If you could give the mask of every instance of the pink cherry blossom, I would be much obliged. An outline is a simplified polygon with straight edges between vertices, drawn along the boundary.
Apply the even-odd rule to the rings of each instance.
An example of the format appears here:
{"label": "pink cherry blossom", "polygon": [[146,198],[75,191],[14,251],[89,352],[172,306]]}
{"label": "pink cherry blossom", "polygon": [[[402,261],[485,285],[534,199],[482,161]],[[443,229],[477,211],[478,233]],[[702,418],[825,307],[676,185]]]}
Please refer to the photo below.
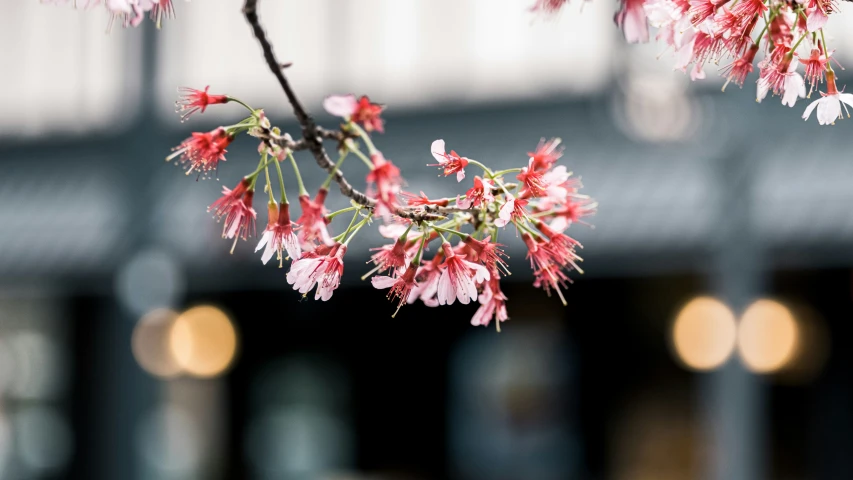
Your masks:
{"label": "pink cherry blossom", "polygon": [[255,233],[255,227],[256,211],[252,208],[253,190],[247,190],[245,178],[233,191],[223,186],[223,196],[211,205],[207,211],[213,210],[219,219],[225,216],[222,237],[235,240],[231,250],[232,254],[239,238],[247,239],[247,237]]}
{"label": "pink cherry blossom", "polygon": [[219,127],[207,133],[194,132],[191,137],[183,141],[179,146],[174,148],[174,152],[166,158],[167,162],[179,157],[179,161],[187,166],[187,175],[196,170],[202,174],[217,170],[219,161],[225,161],[226,148],[235,138],[223,128]]}
{"label": "pink cherry blossom", "polygon": [[296,227],[291,221],[289,213],[289,204],[283,203],[279,206],[275,203],[269,203],[268,208],[269,218],[267,227],[263,233],[260,241],[255,250],[257,253],[261,248],[266,247],[261,259],[265,265],[275,253],[280,262],[280,267],[282,266],[283,258],[283,252],[286,251],[288,256],[292,259],[297,259],[302,255],[297,236],[294,232]]}
{"label": "pink cherry blossom", "polygon": [[465,178],[465,173],[464,168],[468,165],[469,159],[465,157],[460,157],[455,151],[451,151],[448,155],[445,150],[445,140],[439,139],[433,142],[431,146],[431,152],[433,156],[439,163],[437,164],[430,164],[427,166],[438,166],[443,169],[444,176],[448,176],[456,172],[457,181],[460,182]]}
{"label": "pink cherry blossom", "polygon": [[548,170],[563,156],[563,148],[560,144],[562,139],[556,138],[546,141],[543,137],[534,152],[528,152],[528,156],[533,160],[533,168],[537,170]]}
{"label": "pink cherry blossom", "polygon": [[649,41],[649,33],[646,15],[644,8],[644,0],[622,0],[622,7],[615,17],[615,21],[622,30],[628,43],[644,43]]}
{"label": "pink cherry blossom", "polygon": [[466,236],[463,241],[475,254],[475,258],[485,266],[491,272],[497,272],[502,271],[506,274],[509,274],[508,265],[502,257],[509,258],[501,248],[503,245],[491,242],[491,236],[487,236],[482,240],[478,240],[470,236]]}
{"label": "pink cherry blossom", "polygon": [[325,98],[323,104],[325,110],[331,115],[341,117],[348,121],[362,124],[365,130],[369,132],[376,130],[381,133],[384,131],[383,119],[379,116],[384,109],[383,105],[372,103],[367,96],[362,96],[358,99],[352,94],[347,95],[333,95]]}
{"label": "pink cherry blossom", "polygon": [[726,82],[723,87],[724,91],[729,82],[733,82],[742,88],[746,78],[753,70],[753,62],[756,54],[759,48],[758,44],[753,44],[742,57],[721,68],[721,74],[726,76]]}
{"label": "pink cherry blossom", "polygon": [[465,198],[457,201],[457,205],[464,209],[475,207],[485,206],[494,201],[494,196],[493,191],[495,187],[492,181],[487,179],[483,179],[478,176],[474,177],[473,185],[466,193]]}
{"label": "pink cherry blossom", "polygon": [[306,296],[316,285],[315,300],[328,301],[340,284],[340,280],[343,273],[343,258],[347,249],[347,245],[335,244],[326,255],[307,254],[292,263],[291,268],[287,275],[287,282],[292,285],[294,289]]}
{"label": "pink cherry blossom", "polygon": [[403,274],[397,278],[386,276],[374,276],[371,280],[372,285],[378,289],[383,289],[390,288],[387,298],[390,300],[396,298],[398,303],[397,308],[392,316],[395,317],[399,310],[407,301],[413,291],[417,288],[416,275],[418,268],[415,264],[410,264]]}
{"label": "pink cherry blossom", "polygon": [[471,324],[475,326],[488,326],[492,319],[495,318],[498,331],[500,331],[500,323],[509,319],[507,312],[506,305],[507,298],[500,289],[499,284],[499,278],[493,275],[491,279],[484,283],[484,287],[482,292],[479,297],[480,306],[471,319]]}
{"label": "pink cherry blossom", "polygon": [[563,206],[555,210],[554,214],[554,218],[549,225],[552,230],[561,232],[574,223],[584,223],[581,218],[595,214],[597,209],[597,203],[588,198],[580,198],[571,200]]}
{"label": "pink cherry blossom", "polygon": [[782,104],[792,107],[795,105],[797,98],[805,98],[806,94],[805,84],[804,80],[800,74],[796,72],[797,63],[792,61],[792,57],[782,54],[780,60],[771,59],[760,62],[761,69],[761,74],[758,83],[756,100],[759,102],[765,98],[768,92],[772,90],[775,95],[782,95]]}
{"label": "pink cherry blossom", "polygon": [[376,152],[370,156],[375,168],[367,174],[366,179],[368,183],[368,194],[372,195],[376,197],[376,205],[374,211],[376,215],[389,220],[391,216],[398,206],[396,196],[401,190],[403,182],[398,168],[389,160],[385,159],[381,152]]}
{"label": "pink cherry blossom", "polygon": [[431,261],[427,262],[419,267],[416,276],[416,285],[411,291],[406,303],[412,304],[419,299],[427,306],[434,307],[440,305],[437,297],[439,281],[442,273],[441,263],[444,257],[442,250],[439,250]]}
{"label": "pink cherry blossom", "polygon": [[406,246],[407,240],[399,238],[392,244],[370,249],[378,253],[373,254],[370,261],[376,266],[371,272],[381,272],[386,270],[390,270],[394,271],[399,268],[406,266],[409,259],[407,255]]}
{"label": "pink cherry blossom", "polygon": [[839,92],[836,85],[834,72],[827,72],[827,93],[821,92],[821,98],[810,103],[804,112],[803,119],[807,121],[812,112],[817,108],[817,117],[819,124],[824,125],[834,124],[837,119],[843,118],[842,113],[842,106],[849,119],[850,115],[847,106],[853,107],[853,94]]}
{"label": "pink cherry blossom", "polygon": [[322,244],[331,246],[333,242],[327,228],[328,220],[325,215],[328,213],[324,205],[328,190],[321,188],[318,192],[313,201],[306,195],[299,195],[299,201],[302,212],[301,216],[297,219],[297,223],[301,226],[298,237],[302,249],[311,250],[314,248],[314,242],[319,240]]}
{"label": "pink cherry blossom", "polygon": [[210,87],[206,86],[203,90],[198,90],[187,87],[179,87],[180,98],[175,104],[176,111],[180,113],[182,122],[187,120],[190,116],[196,112],[204,113],[209,105],[228,103],[229,99],[226,95],[217,95],[207,93]]}
{"label": "pink cherry blossom", "polygon": [[570,267],[582,273],[584,271],[576,264],[582,260],[577,254],[575,248],[582,248],[582,245],[576,240],[558,231],[551,229],[545,222],[535,221],[535,225],[542,233],[548,237],[548,241],[544,243],[539,244],[539,248],[544,248],[551,256],[552,260],[562,267]]}
{"label": "pink cherry blossom", "polygon": [[543,178],[543,174],[535,169],[535,160],[531,157],[527,167],[523,167],[520,172],[516,177],[523,185],[523,189],[520,194],[521,198],[540,197],[545,195],[548,184]]}
{"label": "pink cherry blossom", "polygon": [[494,222],[497,227],[504,227],[515,219],[522,218],[527,214],[524,207],[528,204],[527,200],[515,198],[510,196],[508,200],[504,204],[499,211],[498,217]]}
{"label": "pink cherry blossom", "polygon": [[562,291],[571,281],[563,271],[559,264],[555,262],[554,255],[552,251],[548,249],[543,241],[534,239],[529,233],[524,232],[521,237],[528,249],[527,257],[531,263],[531,267],[534,273],[534,287],[539,288],[543,288],[550,297],[551,290],[556,291],[563,304],[567,304]]}
{"label": "pink cherry blossom", "polygon": [[407,205],[412,206],[423,206],[428,205],[443,206],[447,206],[449,203],[449,199],[445,198],[438,199],[434,200],[429,199],[425,193],[421,190],[420,195],[418,195],[408,192],[401,192],[402,196],[406,198]]}
{"label": "pink cherry blossom", "polygon": [[438,302],[442,305],[451,305],[458,299],[460,303],[465,304],[477,299],[477,285],[490,278],[490,272],[481,265],[465,260],[463,255],[456,255],[450,244],[445,242],[441,245],[446,257],[438,284]]}

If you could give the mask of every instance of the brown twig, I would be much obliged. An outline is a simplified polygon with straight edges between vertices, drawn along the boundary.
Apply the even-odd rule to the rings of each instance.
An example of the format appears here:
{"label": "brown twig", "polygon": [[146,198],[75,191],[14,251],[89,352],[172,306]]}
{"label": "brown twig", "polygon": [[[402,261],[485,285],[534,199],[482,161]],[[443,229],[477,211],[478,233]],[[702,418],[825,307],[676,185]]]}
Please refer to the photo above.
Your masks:
{"label": "brown twig", "polygon": [[[266,64],[277,80],[285,94],[301,127],[303,138],[295,141],[286,137],[275,135],[269,131],[265,132],[266,136],[263,140],[291,150],[307,150],[311,152],[318,166],[330,174],[334,171],[334,179],[338,185],[342,194],[359,204],[372,209],[377,201],[356,189],[348,182],[341,171],[335,168],[335,164],[329,157],[323,145],[323,139],[337,140],[341,144],[346,140],[347,134],[341,131],[331,131],[318,126],[299,101],[283,71],[283,65],[276,57],[271,44],[260,22],[257,10],[259,0],[245,0],[243,13],[261,47]],[[398,207],[393,213],[398,216],[420,223],[424,221],[443,219],[455,209],[427,212],[421,209]]]}

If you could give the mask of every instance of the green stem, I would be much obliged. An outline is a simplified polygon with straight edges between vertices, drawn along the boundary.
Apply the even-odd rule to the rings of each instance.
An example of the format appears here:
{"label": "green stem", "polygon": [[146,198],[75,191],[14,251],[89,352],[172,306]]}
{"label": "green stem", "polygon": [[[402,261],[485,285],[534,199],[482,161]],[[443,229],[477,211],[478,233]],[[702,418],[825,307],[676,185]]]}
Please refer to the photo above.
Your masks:
{"label": "green stem", "polygon": [[538,231],[530,227],[524,222],[518,222],[517,220],[513,220],[513,224],[515,225],[517,229],[525,231],[530,234],[535,238],[541,238],[542,236]]}
{"label": "green stem", "polygon": [[[264,168],[266,179],[266,187],[268,192],[269,198],[269,204],[275,203],[274,201],[270,177],[268,165],[267,164]],[[264,163],[266,161],[267,154],[265,150],[263,157]]]}
{"label": "green stem", "polygon": [[339,169],[343,161],[347,158],[349,151],[345,150],[340,156],[338,160],[332,170],[329,174],[326,179],[323,183],[321,187],[322,188],[327,190],[335,176],[336,173]]}
{"label": "green stem", "polygon": [[793,52],[795,52],[797,48],[800,44],[806,37],[808,33],[809,32],[805,32],[794,45],[791,50],[788,54],[788,56],[792,58],[793,56]]}
{"label": "green stem", "polygon": [[501,179],[496,178],[492,178],[504,192],[508,198],[512,198],[512,196],[507,188]]}
{"label": "green stem", "polygon": [[[276,169],[280,186],[281,194],[281,203],[288,204],[282,170],[280,166],[280,161],[276,158],[274,158],[274,162]],[[298,173],[297,174],[297,178],[299,178]]]}
{"label": "green stem", "polygon": [[362,208],[361,207],[361,206],[353,206],[345,208],[344,208],[326,215],[326,217],[330,220],[341,214],[355,210]]}
{"label": "green stem", "polygon": [[435,229],[437,233],[438,233],[441,238],[444,244],[445,243],[449,243],[446,238],[439,229]]}
{"label": "green stem", "polygon": [[468,163],[479,167],[483,170],[485,175],[489,177],[491,179],[493,179],[495,174],[487,167],[483,164],[478,161],[472,159],[468,159]]}
{"label": "green stem", "polygon": [[375,166],[372,161],[357,148],[353,148],[351,151],[357,155],[368,167],[371,171],[372,170],[376,167]]}
{"label": "green stem", "polygon": [[263,169],[269,164],[271,160],[265,161],[262,156],[257,168],[254,172],[250,174],[245,176],[246,179],[252,180],[252,185],[254,185],[254,181]]}
{"label": "green stem", "polygon": [[[443,227],[436,225],[430,225],[430,226],[441,234],[442,231],[447,233],[456,235],[463,239],[467,237],[468,235],[459,231]],[[443,235],[442,238],[444,238]]]}
{"label": "green stem", "polygon": [[267,164],[263,155],[260,159],[259,164],[255,172],[243,178],[250,180],[249,190],[254,191],[256,183],[257,178],[260,172],[265,168]]}
{"label": "green stem", "polygon": [[768,24],[765,18],[765,25],[758,36],[755,42],[756,47],[757,46],[761,46],[760,45],[761,40],[768,29]]}
{"label": "green stem", "polygon": [[495,178],[496,177],[501,176],[508,173],[521,172],[523,168],[512,168],[510,169],[501,170],[499,171],[494,173]]}
{"label": "green stem", "polygon": [[[826,52],[829,52],[828,47],[825,40],[823,28],[820,29],[821,40],[823,44],[823,50],[826,55]],[[834,73],[834,71],[831,66],[831,62],[829,60],[828,53],[827,55],[826,69],[828,73],[829,72]]]}
{"label": "green stem", "polygon": [[361,208],[359,207],[354,214],[349,225],[346,230],[346,231],[339,235],[334,238],[336,241],[340,241],[340,239],[342,239],[346,238],[346,236],[350,231],[355,223],[356,219],[358,218],[359,214]]}
{"label": "green stem", "polygon": [[421,243],[415,257],[413,258],[412,263],[413,265],[417,266],[420,264],[425,245],[427,242],[428,237],[429,239],[429,234],[426,229],[423,233]]}
{"label": "green stem", "polygon": [[358,232],[370,219],[370,214],[368,214],[368,216],[362,221],[353,229],[352,233],[342,244],[345,246],[355,237]]}
{"label": "green stem", "polygon": [[230,96],[226,96],[228,100],[228,101],[237,103],[241,105],[254,114],[255,110],[244,102],[236,98]]}
{"label": "green stem", "polygon": [[553,214],[556,213],[556,210],[552,209],[546,211],[535,213],[531,215],[529,215],[533,218],[538,218],[548,216]]}
{"label": "green stem", "polygon": [[370,153],[374,154],[378,151],[374,145],[372,141],[366,131],[361,128],[357,123],[351,121],[346,125],[352,128],[358,132],[360,137],[363,139]]}
{"label": "green stem", "polygon": [[404,233],[398,238],[398,241],[405,241],[408,237],[408,235],[410,231],[414,224],[414,222],[411,222],[408,226]]}
{"label": "green stem", "polygon": [[290,161],[295,174],[298,185],[299,191],[300,196],[308,195],[308,193],[304,186],[304,184],[298,167],[294,157],[293,156],[291,151],[288,151],[287,154]]}
{"label": "green stem", "polygon": [[253,127],[258,124],[256,117],[252,116],[246,118],[235,124],[223,127],[225,130],[238,129],[248,129]]}

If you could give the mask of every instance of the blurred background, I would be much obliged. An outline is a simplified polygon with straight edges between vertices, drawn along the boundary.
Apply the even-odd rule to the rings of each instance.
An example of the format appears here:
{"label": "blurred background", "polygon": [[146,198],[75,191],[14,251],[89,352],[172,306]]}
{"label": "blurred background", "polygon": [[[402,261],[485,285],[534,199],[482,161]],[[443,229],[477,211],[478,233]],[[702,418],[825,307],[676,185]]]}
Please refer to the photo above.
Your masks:
{"label": "blurred background", "polygon": [[[428,148],[437,137],[462,154],[500,168],[522,165],[541,137],[561,136],[567,148],[563,160],[601,204],[597,217],[568,231],[584,243],[585,272],[567,291],[568,308],[533,287],[521,243],[506,235],[513,275],[505,280],[510,319],[500,332],[468,325],[475,306],[405,307],[395,320],[385,295],[359,280],[369,248],[381,242],[376,232],[360,236],[349,251],[344,284],[330,302],[301,301],[285,281],[285,271],[260,262],[253,243],[241,242],[233,255],[205,207],[256,164],[255,141],[235,141],[217,180],[195,180],[162,160],[183,137],[242,119],[239,106],[216,107],[182,125],[173,110],[177,86],[205,87],[266,109],[274,124],[297,134],[289,110],[243,20],[239,0],[176,2],[177,17],[158,31],[150,24],[106,34],[107,13],[40,4],[38,0],[0,0],[0,200],[0,478],[7,479],[564,479],[853,479],[853,390],[850,352],[853,311],[853,166],[847,149],[849,121],[831,128],[800,120],[806,100],[790,110],[773,97],[756,106],[754,84],[720,93],[722,82],[709,67],[709,80],[691,85],[659,45],[626,46],[612,20],[616,2],[575,2],[553,19],[531,16],[528,0],[281,0],[262,2],[261,17],[302,100],[324,125],[335,127],[319,106],[325,94],[354,92],[386,104],[387,130],[375,142],[402,170],[411,190],[438,196],[460,193],[454,180],[437,177]],[[827,39],[843,65],[853,59],[853,31],[836,29]],[[310,191],[325,178],[299,154]],[[844,4],[832,25],[850,24],[853,9]],[[348,171],[357,187],[363,174],[353,161]],[[333,193],[330,207],[347,205]]]}

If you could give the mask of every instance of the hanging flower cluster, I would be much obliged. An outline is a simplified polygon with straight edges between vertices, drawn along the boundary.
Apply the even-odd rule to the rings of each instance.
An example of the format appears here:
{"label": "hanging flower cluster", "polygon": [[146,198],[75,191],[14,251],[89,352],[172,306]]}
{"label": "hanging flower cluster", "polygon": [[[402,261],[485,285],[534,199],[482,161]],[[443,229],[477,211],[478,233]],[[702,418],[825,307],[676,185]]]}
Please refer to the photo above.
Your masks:
{"label": "hanging flower cluster", "polygon": [[[720,72],[726,80],[723,90],[730,82],[742,87],[752,73],[756,72],[756,99],[759,103],[769,94],[780,96],[783,105],[794,107],[798,99],[809,97],[817,89],[821,96],[806,107],[802,116],[806,121],[816,108],[818,122],[823,125],[832,124],[843,117],[842,110],[850,117],[846,106],[853,106],[853,94],[841,93],[836,84],[836,78],[832,63],[834,50],[829,49],[823,30],[831,15],[837,11],[837,3],[833,0],[621,0],[621,6],[615,17],[616,24],[623,30],[626,40],[631,43],[648,42],[650,26],[657,29],[656,39],[672,51],[675,59],[674,68],[690,74],[692,81],[706,78],[705,65],[722,65]],[[568,0],[537,0],[530,10],[552,15],[568,4]]]}
{"label": "hanging flower cluster", "polygon": [[[446,147],[444,140],[433,140],[429,154],[440,173],[463,186],[456,197],[436,198],[404,191],[405,183],[397,166],[376,147],[369,132],[383,132],[382,106],[363,96],[343,95],[326,97],[324,109],[343,120],[339,131],[317,130],[323,138],[307,138],[297,141],[273,127],[264,112],[230,96],[185,88],[176,106],[183,121],[215,104],[238,103],[250,113],[243,121],[206,132],[193,132],[166,160],[179,162],[187,172],[202,176],[215,171],[226,159],[227,147],[243,132],[260,140],[257,168],[242,178],[234,188],[223,187],[221,196],[208,208],[223,224],[222,237],[232,240],[232,253],[239,240],[256,236],[254,195],[260,181],[268,198],[266,224],[255,249],[265,264],[275,257],[280,268],[289,260],[287,282],[304,297],[314,292],[314,299],[329,300],[340,284],[349,243],[367,225],[380,222],[379,231],[390,242],[372,249],[369,270],[363,277],[395,303],[394,316],[403,305],[421,302],[429,306],[480,303],[471,324],[485,325],[507,321],[506,296],[501,289],[501,277],[509,273],[503,246],[496,240],[509,226],[524,243],[534,276],[534,286],[557,295],[565,305],[563,290],[570,283],[569,272],[582,272],[577,252],[582,246],[563,231],[596,211],[596,203],[579,192],[582,183],[558,162],[563,153],[559,139],[542,140],[520,167],[497,170]],[[338,141],[338,161],[320,164],[329,174],[312,196],[304,185],[294,152],[309,150],[323,161],[325,153],[320,142],[325,139]],[[340,165],[352,156],[364,163],[366,193],[355,190],[342,175]],[[331,212],[324,206],[332,181],[338,184],[343,194],[352,199],[352,206]],[[293,211],[285,189],[284,175],[293,175],[298,186],[298,211]],[[338,233],[330,232],[331,219],[344,214],[352,215],[347,227]]]}
{"label": "hanging flower cluster", "polygon": [[[125,28],[129,26],[135,27],[139,26],[147,15],[160,29],[163,19],[175,17],[174,0],[71,0],[75,7],[89,9],[104,5],[110,16],[108,32],[117,19]],[[69,0],[41,0],[42,3],[67,4]]]}

